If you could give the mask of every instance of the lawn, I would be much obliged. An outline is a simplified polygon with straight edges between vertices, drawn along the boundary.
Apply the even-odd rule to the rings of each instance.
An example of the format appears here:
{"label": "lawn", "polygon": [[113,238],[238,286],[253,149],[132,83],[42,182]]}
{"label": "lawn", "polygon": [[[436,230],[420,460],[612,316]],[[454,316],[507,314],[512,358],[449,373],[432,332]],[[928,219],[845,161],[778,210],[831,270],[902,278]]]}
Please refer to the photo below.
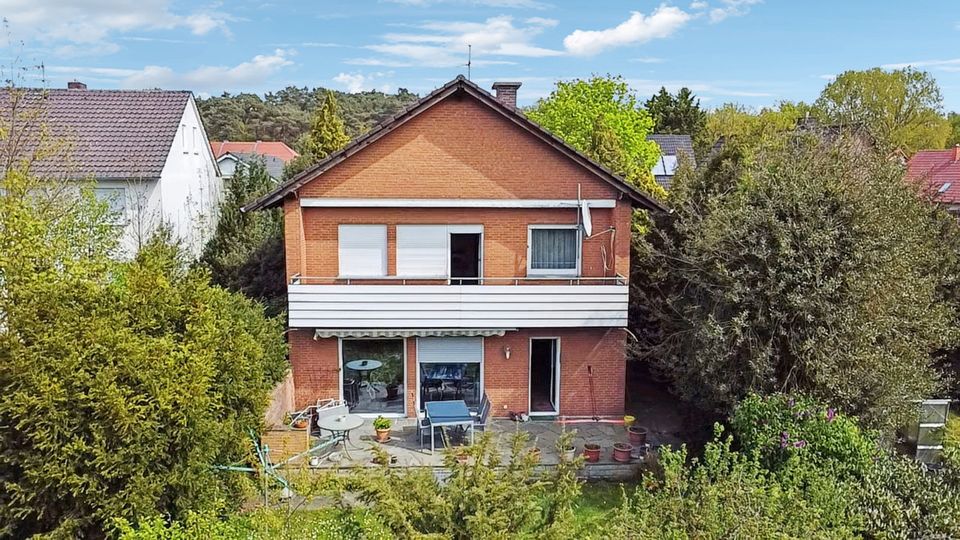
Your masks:
{"label": "lawn", "polygon": [[588,482],[582,486],[582,494],[575,506],[574,511],[576,518],[581,524],[588,525],[593,523],[602,524],[608,515],[622,504],[622,494],[624,489],[629,493],[635,489],[635,484],[603,481],[599,482]]}

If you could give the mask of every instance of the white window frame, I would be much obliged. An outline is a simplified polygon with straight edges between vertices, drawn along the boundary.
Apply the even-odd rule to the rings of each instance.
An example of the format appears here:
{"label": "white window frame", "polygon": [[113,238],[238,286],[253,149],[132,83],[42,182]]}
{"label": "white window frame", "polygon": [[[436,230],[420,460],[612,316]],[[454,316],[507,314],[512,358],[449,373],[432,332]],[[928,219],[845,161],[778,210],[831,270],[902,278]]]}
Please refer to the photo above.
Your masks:
{"label": "white window frame", "polygon": [[[580,233],[580,226],[577,224],[534,224],[528,226],[526,269],[527,277],[579,277],[581,272],[582,258],[582,236]],[[575,231],[577,240],[576,267],[572,269],[536,269],[532,268],[532,243],[533,231],[538,229],[571,229]]]}
{"label": "white window frame", "polygon": [[[415,368],[415,408],[418,418],[422,418],[424,410],[421,400],[420,365],[421,367],[419,336],[415,340],[416,363]],[[486,391],[485,384],[486,342],[486,337],[481,336],[481,359],[479,363],[480,391],[481,399]],[[473,362],[445,362],[448,363],[475,363]]]}
{"label": "white window frame", "polygon": [[97,191],[111,191],[118,192],[118,196],[122,203],[122,210],[115,213],[111,211],[107,222],[112,225],[117,225],[121,226],[126,224],[128,219],[127,214],[128,208],[128,197],[126,187],[115,185],[99,185],[94,187],[94,195],[98,202],[105,203],[110,207],[110,203],[106,200],[97,195]]}
{"label": "white window frame", "polygon": [[[389,232],[386,224],[338,224],[338,231],[337,243],[338,251],[338,277],[345,279],[352,278],[374,278],[387,276],[388,272],[388,258]],[[381,267],[378,273],[371,273],[351,274],[343,272],[343,260],[344,262],[342,240],[344,227],[348,227],[356,229],[365,228],[369,230],[374,230],[383,231],[383,243],[381,253]]]}
{"label": "white window frame", "polygon": [[[396,231],[397,240],[395,245],[397,265],[396,273],[397,277],[404,277],[413,279],[420,278],[450,279],[452,271],[452,253],[450,247],[450,234],[480,234],[479,267],[479,278],[483,278],[484,260],[484,230],[483,225],[475,224],[396,224]],[[423,275],[405,274],[401,269],[401,256],[400,233],[401,228],[413,229],[422,227],[445,228],[445,268],[442,274],[432,275]]]}
{"label": "white window frame", "polygon": [[[367,340],[402,340],[403,356],[402,360],[403,364],[403,413],[355,413],[362,418],[375,418],[378,416],[397,419],[406,418],[407,414],[407,399],[406,392],[408,392],[408,373],[407,364],[408,360],[407,351],[408,342],[406,337],[391,338],[355,338],[337,337],[338,343],[338,370],[339,374],[338,391],[339,399],[344,402],[345,398],[343,387],[343,383],[345,368],[343,354],[343,344],[344,340],[352,340],[356,341]],[[416,389],[419,393],[419,382]]]}

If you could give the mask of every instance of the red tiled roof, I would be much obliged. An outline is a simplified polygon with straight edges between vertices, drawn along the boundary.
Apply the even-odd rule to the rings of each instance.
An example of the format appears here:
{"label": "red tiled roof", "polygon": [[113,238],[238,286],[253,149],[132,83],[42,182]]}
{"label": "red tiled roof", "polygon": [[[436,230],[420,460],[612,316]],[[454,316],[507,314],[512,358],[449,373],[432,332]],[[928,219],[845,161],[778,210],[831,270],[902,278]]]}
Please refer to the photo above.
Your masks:
{"label": "red tiled roof", "polygon": [[210,145],[216,159],[227,153],[240,154],[252,154],[275,157],[286,163],[300,155],[283,142],[275,141],[236,142],[228,141],[211,141]]}
{"label": "red tiled roof", "polygon": [[907,177],[925,183],[929,192],[935,195],[935,200],[948,204],[960,203],[960,146],[945,150],[923,150],[916,153],[908,162]]}
{"label": "red tiled roof", "polygon": [[[67,160],[56,157],[36,162],[32,167],[36,172],[77,178],[90,176],[101,179],[157,178],[161,173],[191,95],[189,91],[135,90],[24,89],[22,94],[12,94],[8,91],[0,92],[0,111],[9,116],[12,106],[39,114],[39,122],[48,129],[52,140],[67,142],[71,148]],[[35,151],[31,143],[38,137],[27,137],[28,143],[20,151],[27,153]]]}

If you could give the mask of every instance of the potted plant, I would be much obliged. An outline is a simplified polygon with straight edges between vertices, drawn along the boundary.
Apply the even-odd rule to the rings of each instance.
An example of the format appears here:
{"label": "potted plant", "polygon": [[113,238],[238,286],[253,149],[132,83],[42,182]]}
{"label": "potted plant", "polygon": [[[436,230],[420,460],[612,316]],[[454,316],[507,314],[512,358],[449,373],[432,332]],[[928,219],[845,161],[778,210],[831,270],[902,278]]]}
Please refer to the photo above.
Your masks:
{"label": "potted plant", "polygon": [[630,428],[632,426],[636,419],[634,416],[630,415],[626,415],[623,417],[625,429],[626,428]]}
{"label": "potted plant", "polygon": [[633,425],[628,427],[628,433],[629,441],[632,445],[639,446],[646,443],[648,432],[646,427]]}
{"label": "potted plant", "polygon": [[575,457],[575,446],[571,443],[562,449],[562,453],[566,461],[572,461]]}
{"label": "potted plant", "polygon": [[458,446],[455,451],[455,456],[458,463],[463,464],[467,463],[469,456],[469,452],[465,446]]}
{"label": "potted plant", "polygon": [[390,432],[392,425],[392,421],[379,415],[372,423],[376,433],[376,441],[382,443],[387,442],[390,438]]}
{"label": "potted plant", "polygon": [[629,443],[615,443],[614,445],[613,460],[619,462],[624,463],[628,462],[632,459],[631,454],[634,446]]}
{"label": "potted plant", "polygon": [[584,446],[584,457],[587,462],[598,462],[600,457],[601,447],[598,443],[586,443]]}
{"label": "potted plant", "polygon": [[541,455],[542,455],[540,447],[533,447],[528,450],[528,454],[530,455],[532,459],[535,463],[539,463],[541,459]]}

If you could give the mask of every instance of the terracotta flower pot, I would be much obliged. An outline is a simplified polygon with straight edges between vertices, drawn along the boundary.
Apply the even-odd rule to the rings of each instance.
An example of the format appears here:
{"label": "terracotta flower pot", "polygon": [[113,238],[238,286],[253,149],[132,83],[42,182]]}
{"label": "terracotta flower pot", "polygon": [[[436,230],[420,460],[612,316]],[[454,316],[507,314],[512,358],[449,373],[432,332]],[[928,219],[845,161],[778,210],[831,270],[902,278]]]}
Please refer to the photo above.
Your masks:
{"label": "terracotta flower pot", "polygon": [[540,448],[532,448],[528,451],[531,456],[532,456],[534,461],[538,463],[540,462],[541,458],[541,452]]}
{"label": "terracotta flower pot", "polygon": [[639,446],[645,444],[647,439],[648,432],[647,428],[640,426],[630,426],[628,429],[628,433],[629,441],[632,445]]}
{"label": "terracotta flower pot", "polygon": [[390,439],[390,431],[389,427],[388,429],[375,429],[376,435],[376,441],[381,443],[386,442]]}
{"label": "terracotta flower pot", "polygon": [[308,426],[308,422],[306,418],[300,418],[295,421],[292,426],[295,429],[304,429]]}
{"label": "terracotta flower pot", "polygon": [[633,450],[633,446],[628,443],[614,443],[613,459],[618,462],[625,463],[631,461],[631,453]]}
{"label": "terracotta flower pot", "polygon": [[601,445],[594,443],[588,443],[584,445],[584,457],[587,462],[598,462],[600,457],[601,449]]}

